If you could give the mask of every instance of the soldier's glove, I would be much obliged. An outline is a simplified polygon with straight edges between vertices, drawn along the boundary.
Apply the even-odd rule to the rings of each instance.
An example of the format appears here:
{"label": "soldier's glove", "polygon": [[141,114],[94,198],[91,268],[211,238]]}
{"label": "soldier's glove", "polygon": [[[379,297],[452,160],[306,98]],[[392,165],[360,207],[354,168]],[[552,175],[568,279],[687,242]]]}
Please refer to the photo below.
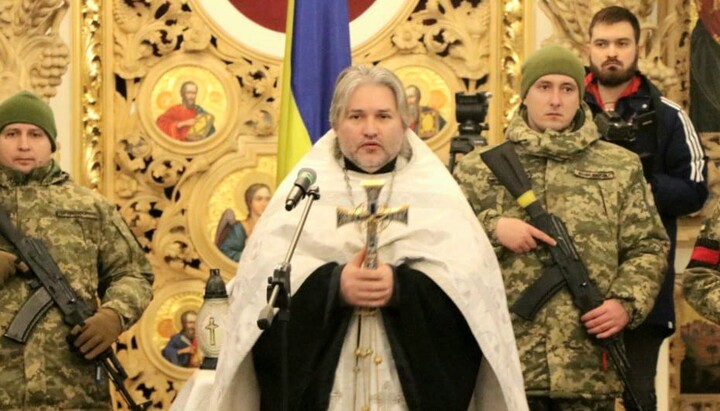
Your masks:
{"label": "soldier's glove", "polygon": [[71,331],[71,335],[77,335],[73,343],[84,356],[87,360],[92,360],[111,346],[111,344],[117,340],[122,331],[122,322],[119,314],[111,308],[101,308],[97,313],[85,320],[84,324],[77,326]]}
{"label": "soldier's glove", "polygon": [[16,255],[5,251],[0,250],[0,285],[4,283],[9,277],[15,275],[18,269],[23,272],[28,270],[27,265],[23,262],[20,261]]}

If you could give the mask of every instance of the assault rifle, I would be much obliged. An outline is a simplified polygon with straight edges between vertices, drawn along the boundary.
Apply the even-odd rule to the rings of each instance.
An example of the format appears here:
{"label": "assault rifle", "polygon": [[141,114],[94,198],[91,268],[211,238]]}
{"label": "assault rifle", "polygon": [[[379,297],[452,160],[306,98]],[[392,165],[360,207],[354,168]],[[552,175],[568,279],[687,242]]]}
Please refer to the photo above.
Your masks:
{"label": "assault rifle", "polygon": [[[85,320],[94,314],[93,310],[81,300],[72,288],[43,243],[39,240],[25,235],[13,225],[6,209],[0,206],[0,234],[15,247],[21,260],[26,263],[34,275],[29,285],[36,290],[25,302],[13,319],[4,336],[25,345],[30,333],[37,323],[54,304],[60,309],[65,323],[72,329],[76,326],[83,325]],[[151,404],[151,400],[139,405],[133,399],[124,384],[128,376],[111,347],[93,359],[99,369],[103,369],[127,403],[131,411],[145,411]],[[75,338],[69,335],[67,339],[72,351],[77,351],[72,343]]]}
{"label": "assault rifle", "polygon": [[[605,299],[590,278],[586,267],[579,255],[563,221],[555,215],[548,213],[536,198],[529,179],[522,166],[511,142],[506,142],[496,147],[481,153],[481,157],[502,185],[508,190],[518,203],[530,216],[532,225],[556,240],[556,246],[548,246],[554,265],[534,283],[530,285],[510,309],[525,320],[532,320],[540,308],[556,293],[564,287],[568,288],[574,304],[582,315],[602,305]],[[610,337],[594,340],[609,353],[615,368],[637,410],[643,411],[641,405],[631,386],[629,377],[630,367],[621,338],[621,332]]]}

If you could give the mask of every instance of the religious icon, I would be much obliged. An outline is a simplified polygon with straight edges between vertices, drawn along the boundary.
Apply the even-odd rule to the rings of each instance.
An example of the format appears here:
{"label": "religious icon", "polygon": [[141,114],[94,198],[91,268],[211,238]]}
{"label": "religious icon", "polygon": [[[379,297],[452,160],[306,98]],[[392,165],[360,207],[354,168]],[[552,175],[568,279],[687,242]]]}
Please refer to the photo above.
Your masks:
{"label": "religious icon", "polygon": [[247,208],[247,214],[245,218],[238,221],[232,208],[227,208],[223,213],[218,224],[215,239],[216,246],[227,256],[236,262],[239,261],[248,238],[251,234],[256,223],[266,208],[271,198],[271,190],[268,184],[262,183],[254,183],[245,188],[243,196],[244,202]]}
{"label": "religious icon", "polygon": [[197,279],[188,280],[171,281],[154,293],[153,300],[144,313],[139,325],[139,329],[136,333],[138,347],[143,350],[147,358],[151,363],[165,374],[174,378],[185,380],[191,376],[194,370],[204,361],[200,338],[201,326],[200,309],[203,303],[203,282]]}
{"label": "religious icon", "polygon": [[180,65],[168,71],[162,75],[152,89],[151,104],[152,118],[156,126],[165,137],[182,142],[197,142],[207,139],[215,134],[224,124],[224,114],[227,108],[227,97],[223,86],[213,72],[203,67]]}
{"label": "religious icon", "polygon": [[158,126],[165,134],[174,139],[181,141],[197,141],[206,138],[215,132],[214,124],[214,116],[206,111],[202,106],[196,103],[198,91],[198,85],[192,81],[186,81],[181,85],[180,90],[181,103],[171,106],[162,114],[157,118],[156,122]]}
{"label": "religious icon", "polygon": [[720,109],[720,84],[718,80],[716,68],[720,58],[720,3],[716,0],[697,0],[698,6],[698,19],[690,39],[690,117],[697,132],[702,134],[716,132],[720,132],[720,118],[717,114]]}
{"label": "religious icon", "polygon": [[162,356],[175,365],[182,367],[198,367],[200,363],[199,358],[198,341],[196,337],[197,311],[191,310],[187,310],[182,312],[180,318],[181,324],[181,328],[178,332],[171,336],[162,351]]}
{"label": "religious icon", "polygon": [[420,88],[413,84],[406,86],[406,97],[411,120],[409,126],[418,136],[424,140],[431,138],[440,132],[444,127],[447,122],[440,111],[436,108],[426,105],[421,105],[422,95]]}
{"label": "religious icon", "polygon": [[444,140],[451,131],[448,124],[454,115],[453,100],[453,93],[448,83],[447,76],[450,76],[443,67],[436,64],[414,64],[399,66],[393,70],[403,82],[405,86],[406,100],[410,117],[408,127],[427,143],[433,146],[439,143],[439,139]]}

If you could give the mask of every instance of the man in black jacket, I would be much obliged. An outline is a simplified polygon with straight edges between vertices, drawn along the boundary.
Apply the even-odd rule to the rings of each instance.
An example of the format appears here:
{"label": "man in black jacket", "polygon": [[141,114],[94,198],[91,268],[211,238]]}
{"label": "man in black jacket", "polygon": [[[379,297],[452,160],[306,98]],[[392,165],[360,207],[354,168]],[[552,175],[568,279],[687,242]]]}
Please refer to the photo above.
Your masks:
{"label": "man in black jacket", "polygon": [[[674,305],[673,301],[674,259],[677,229],[676,218],[700,210],[708,194],[706,180],[707,171],[706,158],[699,139],[688,116],[684,113],[679,105],[662,96],[649,79],[638,71],[640,26],[636,16],[624,7],[611,6],[597,12],[591,22],[589,29],[590,42],[589,49],[590,72],[585,79],[586,91],[584,99],[595,115],[599,130],[605,139],[622,145],[640,156],[645,176],[651,187],[660,216],[671,240],[668,270],[654,308],[643,324],[625,333],[625,342],[632,369],[633,379],[645,410],[656,408],[654,383],[658,353],[663,340],[674,332]],[[625,127],[605,127],[614,113],[629,124]],[[630,401],[625,401],[626,409],[633,409]]]}

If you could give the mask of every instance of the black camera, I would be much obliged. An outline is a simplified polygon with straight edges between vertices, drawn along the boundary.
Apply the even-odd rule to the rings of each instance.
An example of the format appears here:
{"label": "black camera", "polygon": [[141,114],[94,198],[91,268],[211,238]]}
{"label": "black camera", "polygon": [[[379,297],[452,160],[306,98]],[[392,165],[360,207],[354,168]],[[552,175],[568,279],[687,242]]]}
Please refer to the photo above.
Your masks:
{"label": "black camera", "polygon": [[473,95],[466,95],[459,92],[455,94],[456,110],[456,122],[457,120],[460,135],[480,135],[482,131],[488,129],[484,122],[488,112],[489,102],[489,98],[493,95],[489,92],[477,93]]}
{"label": "black camera", "polygon": [[602,138],[610,142],[616,143],[621,145],[626,144],[632,144],[636,139],[638,133],[653,125],[654,121],[654,111],[643,113],[637,116],[630,121],[625,121],[618,113],[613,110],[609,110],[596,114],[594,121]]}
{"label": "black camera", "polygon": [[459,92],[455,94],[456,112],[456,120],[458,124],[458,129],[459,135],[451,138],[450,145],[450,157],[448,167],[451,173],[453,171],[457,154],[466,154],[470,152],[477,146],[484,146],[488,144],[486,138],[482,136],[482,132],[488,130],[489,128],[485,121],[488,112],[489,104],[489,100],[493,95],[489,92],[485,92],[468,95]]}

